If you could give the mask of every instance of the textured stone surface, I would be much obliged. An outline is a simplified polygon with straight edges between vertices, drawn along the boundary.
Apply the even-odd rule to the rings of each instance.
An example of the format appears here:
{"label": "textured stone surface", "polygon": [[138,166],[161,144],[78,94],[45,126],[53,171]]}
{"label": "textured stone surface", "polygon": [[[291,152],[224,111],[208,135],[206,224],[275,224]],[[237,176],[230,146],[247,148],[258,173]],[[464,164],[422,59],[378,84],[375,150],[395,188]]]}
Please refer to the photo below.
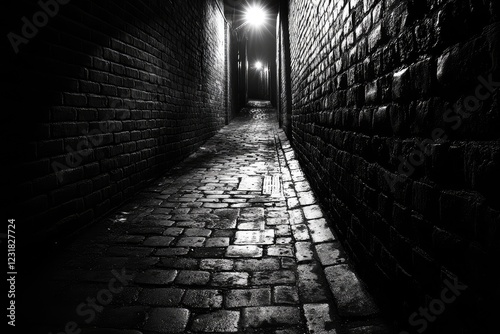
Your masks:
{"label": "textured stone surface", "polygon": [[179,308],[153,308],[150,312],[144,328],[146,330],[162,333],[183,333],[186,327],[188,320],[189,316],[189,312],[187,309]]}
{"label": "textured stone surface", "polygon": [[259,288],[257,289],[242,289],[230,290],[226,293],[225,298],[225,303],[228,308],[244,307],[253,306],[265,306],[271,304],[271,292],[269,288]]}
{"label": "textured stone surface", "polygon": [[305,316],[307,321],[307,327],[311,333],[332,334],[336,334],[337,332],[335,329],[335,324],[332,320],[330,314],[330,308],[328,304],[305,304],[303,307]]}
{"label": "textured stone surface", "polygon": [[283,306],[266,306],[262,307],[252,307],[244,308],[242,312],[242,326],[245,328],[260,328],[266,326],[275,326],[295,324],[300,323],[300,311],[297,307]]}
{"label": "textured stone surface", "polygon": [[[310,205],[321,204],[339,239],[367,274],[363,277],[378,287],[385,287],[384,295],[393,296],[390,305],[405,305],[437,296],[443,284],[441,268],[446,268],[466,282],[471,274],[478,277],[491,276],[488,269],[463,269],[470,256],[475,263],[484,255],[498,261],[498,235],[487,237],[490,224],[499,224],[500,180],[493,170],[498,170],[498,83],[492,88],[491,80],[498,82],[498,41],[500,34],[497,5],[490,1],[465,4],[460,1],[312,1],[290,0],[280,13],[277,30],[278,103],[280,123],[295,149],[284,154],[284,161],[291,168],[284,187],[289,208],[303,206],[307,219],[318,219]],[[455,332],[455,324],[482,323],[470,302],[451,311],[443,326],[450,332]],[[480,243],[483,255],[471,256],[466,249]],[[496,298],[485,290],[477,297],[495,303]],[[340,262],[322,257],[321,263],[332,265]],[[478,278],[474,286],[479,292],[484,281]],[[297,159],[305,170],[296,171]],[[311,188],[318,204],[307,193]],[[411,255],[415,246],[420,250]],[[478,225],[485,227],[480,233]]]}
{"label": "textured stone surface", "polygon": [[355,274],[350,268],[349,265],[342,264],[335,266],[331,266],[325,269],[325,273],[332,292],[337,302],[339,312],[341,315],[355,317],[372,315],[378,313],[378,309],[371,297],[366,291],[364,287]]}
{"label": "textured stone surface", "polygon": [[[94,324],[100,328],[137,329],[150,333],[186,332],[201,333],[246,332],[246,331],[295,334],[307,332],[309,328],[330,328],[330,319],[323,314],[307,320],[304,316],[303,307],[305,303],[327,303],[338,328],[347,329],[345,320],[338,315],[321,266],[313,253],[328,253],[335,249],[326,218],[306,219],[301,206],[290,210],[284,201],[258,192],[237,190],[241,175],[281,174],[293,188],[294,176],[302,189],[309,187],[296,162],[288,169],[283,161],[284,153],[279,147],[289,145],[272,123],[275,118],[256,118],[243,116],[206,143],[207,149],[202,149],[140,193],[137,198],[110,215],[105,228],[96,228],[91,237],[81,239],[59,255],[59,264],[50,267],[61,268],[54,273],[56,280],[49,285],[40,280],[38,292],[49,296],[34,300],[30,305],[40,305],[35,301],[48,300],[63,308],[46,307],[47,312],[32,312],[35,324],[64,324],[74,316],[74,307],[67,307],[67,302],[52,300],[59,295],[78,303],[89,297],[103,298],[102,291],[110,281],[119,289],[123,283],[127,285],[113,296],[112,304],[106,306]],[[214,208],[202,207],[207,203],[214,204],[223,203],[231,205],[251,204],[247,207]],[[358,317],[355,325],[371,325],[372,318]],[[273,115],[272,109],[255,109],[253,115]],[[326,254],[318,254],[323,263],[327,263]],[[308,237],[314,230],[315,240]]]}
{"label": "textured stone surface", "polygon": [[192,330],[196,332],[238,332],[238,324],[240,316],[240,312],[234,311],[220,310],[212,313],[196,316],[191,327]]}
{"label": "textured stone surface", "polygon": [[262,255],[262,248],[257,246],[251,245],[246,246],[238,245],[232,245],[227,248],[226,256],[229,257],[261,257]]}

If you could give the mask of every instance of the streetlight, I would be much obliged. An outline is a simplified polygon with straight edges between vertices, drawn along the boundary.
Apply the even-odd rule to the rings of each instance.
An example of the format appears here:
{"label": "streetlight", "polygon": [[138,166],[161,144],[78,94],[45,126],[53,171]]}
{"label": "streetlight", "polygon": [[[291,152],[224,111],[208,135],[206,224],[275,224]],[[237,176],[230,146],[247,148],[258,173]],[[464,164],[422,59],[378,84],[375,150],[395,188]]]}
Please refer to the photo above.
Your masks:
{"label": "streetlight", "polygon": [[254,5],[247,8],[245,14],[245,21],[246,23],[251,25],[254,27],[258,27],[264,24],[266,20],[266,13],[263,8],[257,5]]}
{"label": "streetlight", "polygon": [[255,63],[255,67],[257,70],[261,70],[263,66],[262,63],[263,62],[258,61]]}
{"label": "streetlight", "polygon": [[235,29],[236,32],[244,27],[249,25],[255,28],[257,28],[265,24],[267,18],[267,14],[263,7],[255,4],[250,6],[245,9],[244,18],[245,22],[236,28]]}

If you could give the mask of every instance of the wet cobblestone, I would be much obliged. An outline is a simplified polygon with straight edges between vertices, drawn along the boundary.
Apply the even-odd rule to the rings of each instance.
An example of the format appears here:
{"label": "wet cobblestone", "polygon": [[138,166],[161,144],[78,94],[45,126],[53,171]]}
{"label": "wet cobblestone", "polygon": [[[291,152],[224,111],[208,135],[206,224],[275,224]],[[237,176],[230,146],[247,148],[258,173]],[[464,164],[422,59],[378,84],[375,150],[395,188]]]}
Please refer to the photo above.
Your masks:
{"label": "wet cobblestone", "polygon": [[[53,275],[41,281],[44,287],[58,286],[58,294],[65,295],[77,281],[80,287],[77,302],[95,297],[97,293],[83,287],[99,284],[105,288],[110,282],[123,285],[114,296],[114,306],[101,304],[103,311],[95,321],[82,324],[85,333],[99,333],[99,328],[108,333],[206,333],[210,332],[259,333],[343,333],[351,319],[355,319],[357,327],[364,328],[363,315],[371,322],[377,309],[357,278],[352,285],[348,278],[357,277],[346,264],[348,260],[315,198],[285,135],[275,124],[274,111],[269,108],[254,108],[223,129],[186,160],[146,188],[102,222],[100,227],[91,228],[56,258]],[[72,309],[54,317],[37,317],[34,322],[53,331],[63,331],[66,322],[78,316]],[[280,175],[281,189],[279,194],[263,194],[263,178],[272,175]],[[113,268],[127,273],[120,283],[111,272]],[[53,298],[49,308],[54,312],[65,303]],[[45,295],[52,293],[50,289],[44,288]]]}

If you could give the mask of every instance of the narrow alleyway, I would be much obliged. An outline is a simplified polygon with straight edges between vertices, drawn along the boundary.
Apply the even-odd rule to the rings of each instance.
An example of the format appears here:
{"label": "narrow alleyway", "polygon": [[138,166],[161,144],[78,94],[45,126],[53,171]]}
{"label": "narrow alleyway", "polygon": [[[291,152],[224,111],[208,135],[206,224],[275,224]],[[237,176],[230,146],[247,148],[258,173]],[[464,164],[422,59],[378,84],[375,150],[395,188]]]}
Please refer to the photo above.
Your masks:
{"label": "narrow alleyway", "polygon": [[198,151],[130,200],[118,210],[58,252],[54,263],[47,263],[46,277],[41,278],[36,288],[41,294],[34,301],[33,326],[40,332],[75,332],[81,327],[84,333],[190,333],[195,332],[282,333],[388,333],[381,324],[377,307],[351,269],[341,248],[326,220],[283,132],[277,125],[275,110],[267,103],[253,101],[236,119],[203,145]]}

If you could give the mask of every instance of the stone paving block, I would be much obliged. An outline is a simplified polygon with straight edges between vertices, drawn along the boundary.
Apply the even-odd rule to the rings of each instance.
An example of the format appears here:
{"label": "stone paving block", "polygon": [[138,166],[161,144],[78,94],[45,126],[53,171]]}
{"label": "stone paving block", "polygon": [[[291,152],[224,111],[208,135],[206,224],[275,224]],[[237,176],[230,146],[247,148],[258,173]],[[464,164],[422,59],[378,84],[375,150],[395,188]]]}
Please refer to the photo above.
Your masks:
{"label": "stone paving block", "polygon": [[307,192],[302,192],[298,193],[298,198],[300,205],[305,206],[315,204],[317,201],[316,202],[316,198],[313,193],[314,192],[309,191]]}
{"label": "stone paving block", "polygon": [[228,308],[232,308],[254,306],[265,306],[271,304],[271,292],[270,288],[260,288],[256,289],[240,289],[228,290],[225,294],[225,306]]}
{"label": "stone paving block", "polygon": [[292,238],[290,237],[278,237],[280,238],[276,238],[276,244],[292,244],[293,242]]}
{"label": "stone paving block", "polygon": [[240,230],[260,230],[263,226],[261,222],[254,222],[256,221],[248,222],[243,221],[239,223],[238,224],[237,228]]}
{"label": "stone paving block", "polygon": [[203,285],[207,284],[210,279],[210,273],[206,271],[188,270],[181,270],[178,274],[175,280],[175,283],[181,285]]}
{"label": "stone paving block", "polygon": [[309,231],[309,230],[305,224],[299,224],[295,225],[291,225],[292,233],[295,240],[299,241],[303,241],[310,240]]}
{"label": "stone paving block", "polygon": [[[294,169],[290,171],[292,178],[292,179],[295,183],[303,181],[305,181],[305,176],[303,172],[299,169]],[[295,167],[297,167],[296,163],[294,166]]]}
{"label": "stone paving block", "polygon": [[266,217],[269,218],[285,218],[285,219],[289,218],[288,211],[287,213],[286,209],[276,208],[270,208],[267,210],[267,214]]}
{"label": "stone paving block", "polygon": [[155,288],[151,289],[143,289],[139,294],[138,299],[139,303],[144,304],[156,306],[175,306],[179,304],[184,293],[184,289],[174,288]]}
{"label": "stone paving block", "polygon": [[294,257],[293,245],[273,245],[267,247],[267,254],[268,256],[287,257]]}
{"label": "stone paving block", "polygon": [[269,245],[274,243],[274,238],[275,234],[274,230],[269,229],[262,231],[236,231],[235,236],[234,244],[245,245]]}
{"label": "stone paving block", "polygon": [[244,259],[235,261],[235,270],[242,271],[247,271],[251,272],[255,271],[274,270],[280,270],[280,264],[279,259],[275,258],[264,258],[262,259]]}
{"label": "stone paving block", "polygon": [[299,207],[300,205],[299,201],[297,197],[289,197],[291,198],[287,198],[287,204],[288,208],[293,209],[295,209]]}
{"label": "stone paving block", "polygon": [[273,302],[277,304],[298,304],[299,302],[298,289],[294,286],[277,286],[273,287]]}
{"label": "stone paving block", "polygon": [[296,242],[295,244],[295,248],[296,258],[298,262],[298,263],[310,261],[313,259],[314,255],[312,243],[306,241],[302,241],[300,242]]}
{"label": "stone paving block", "polygon": [[167,256],[165,257],[174,256],[180,256],[185,255],[189,253],[189,248],[183,247],[172,247],[174,248],[169,248],[159,249],[155,251],[155,255],[160,256]]}
{"label": "stone paving block", "polygon": [[207,225],[205,222],[189,221],[179,221],[175,223],[176,228],[177,227],[194,228],[203,228]]}
{"label": "stone paving block", "polygon": [[296,259],[294,258],[290,258],[284,257],[280,259],[281,267],[283,269],[296,269],[297,265]]}
{"label": "stone paving block", "polygon": [[214,230],[212,237],[226,237],[233,238],[235,234],[235,231],[231,230],[224,230],[220,229],[222,230]]}
{"label": "stone paving block", "polygon": [[298,282],[299,294],[301,302],[306,303],[314,303],[323,302],[327,301],[327,297],[329,293],[328,286],[323,276],[323,272],[320,265],[315,262],[305,264],[299,264],[297,268],[298,276]]}
{"label": "stone paving block", "polygon": [[241,178],[241,181],[238,187],[238,190],[243,191],[260,191],[262,188],[262,183],[263,179],[262,176],[246,176]]}
{"label": "stone paving block", "polygon": [[173,282],[177,274],[177,270],[169,270],[151,269],[141,273],[136,276],[134,281],[139,284],[162,285],[169,284]]}
{"label": "stone paving block", "polygon": [[321,208],[317,205],[311,205],[302,208],[304,215],[307,220],[318,219],[323,217],[323,214]]}
{"label": "stone paving block", "polygon": [[266,225],[271,226],[280,225],[284,225],[282,224],[288,225],[289,223],[289,222],[288,218],[266,218]]}
{"label": "stone paving block", "polygon": [[161,247],[167,247],[171,244],[174,239],[173,237],[163,236],[151,236],[146,239],[143,244],[144,246]]}
{"label": "stone paving block", "polygon": [[183,333],[186,328],[190,313],[188,309],[182,308],[153,308],[149,313],[148,318],[144,327],[145,330],[150,331],[161,333]]}
{"label": "stone paving block", "polygon": [[213,273],[212,278],[211,285],[216,286],[227,287],[248,286],[249,274],[244,272],[220,272],[218,273]]}
{"label": "stone paving block", "polygon": [[339,247],[341,246],[337,243],[325,243],[323,244],[316,244],[315,246],[316,252],[318,255],[320,262],[323,266],[328,266],[336,264],[343,263],[347,260],[342,256]]}
{"label": "stone paving block", "polygon": [[262,307],[247,307],[242,310],[242,326],[245,328],[261,328],[265,326],[277,326],[299,324],[301,321],[300,311],[298,307],[286,306],[264,306]]}
{"label": "stone paving block", "polygon": [[260,271],[252,273],[251,284],[254,285],[263,285],[284,284],[290,284],[295,283],[296,278],[294,272],[289,270],[277,270],[273,271]]}
{"label": "stone paving block", "polygon": [[302,209],[295,209],[289,211],[289,216],[290,224],[293,225],[302,224],[306,222],[305,219]]}
{"label": "stone paving block", "polygon": [[226,252],[226,248],[222,248],[214,247],[208,248],[204,247],[201,247],[197,248],[193,248],[191,252],[190,251],[190,256],[194,258],[216,258],[224,256]]}
{"label": "stone paving block", "polygon": [[238,203],[236,204],[230,204],[230,208],[241,208],[249,207],[253,206],[249,203]]}
{"label": "stone paving block", "polygon": [[221,332],[225,333],[230,332],[238,332],[238,325],[240,318],[240,311],[233,311],[221,310],[207,314],[199,315],[194,318],[191,330],[195,332],[203,332],[207,333],[214,332]]}
{"label": "stone paving block", "polygon": [[212,232],[210,229],[196,228],[186,228],[184,231],[183,236],[186,237],[208,237],[210,236]]}
{"label": "stone paving block", "polygon": [[226,237],[213,237],[211,238],[207,238],[206,240],[205,247],[225,247],[229,246],[230,240],[230,238]]}
{"label": "stone paving block", "polygon": [[186,290],[182,303],[186,306],[197,308],[221,308],[223,300],[222,290],[201,289],[203,290]]}
{"label": "stone paving block", "polygon": [[364,287],[356,275],[347,264],[339,264],[341,265],[331,266],[326,268],[325,273],[332,292],[337,302],[338,310],[340,315],[356,317],[373,315],[379,313],[378,309],[371,296],[366,291]]}
{"label": "stone paving block", "polygon": [[229,207],[229,204],[227,203],[205,203],[204,202],[203,207],[208,208],[225,208]]}
{"label": "stone paving block", "polygon": [[309,192],[311,189],[309,183],[310,182],[305,181],[301,181],[299,182],[295,182],[294,185],[296,191],[299,192]]}
{"label": "stone paving block", "polygon": [[291,236],[291,230],[289,225],[277,225],[275,229],[275,234],[278,236]]}
{"label": "stone paving block", "polygon": [[314,243],[317,243],[329,241],[333,241],[336,239],[335,238],[330,229],[325,219],[318,219],[314,220],[310,220],[308,223],[308,229],[309,227],[311,237]]}
{"label": "stone paving block", "polygon": [[213,214],[218,217],[219,220],[225,220],[233,222],[237,222],[236,221],[240,214],[240,210],[238,209],[218,209],[214,210]]}
{"label": "stone paving block", "polygon": [[179,238],[176,244],[177,247],[203,247],[205,242],[206,238],[202,237],[183,237]]}
{"label": "stone paving block", "polygon": [[197,259],[185,258],[162,258],[160,261],[159,266],[167,268],[176,269],[197,269],[198,267],[198,261]]}
{"label": "stone paving block", "polygon": [[233,260],[225,259],[202,259],[200,263],[200,269],[205,270],[226,271],[234,270],[233,269],[234,265],[234,261]]}
{"label": "stone paving block", "polygon": [[228,257],[240,257],[255,258],[262,257],[262,252],[263,252],[261,247],[254,245],[232,245],[227,248],[226,255]]}
{"label": "stone paving block", "polygon": [[175,227],[169,227],[168,229],[167,227],[163,233],[164,236],[177,236],[181,235],[184,230],[183,228]]}
{"label": "stone paving block", "polygon": [[335,325],[330,315],[330,308],[328,304],[324,303],[324,304],[303,304],[304,313],[307,321],[307,326],[310,332],[310,333],[323,334],[336,334]]}

